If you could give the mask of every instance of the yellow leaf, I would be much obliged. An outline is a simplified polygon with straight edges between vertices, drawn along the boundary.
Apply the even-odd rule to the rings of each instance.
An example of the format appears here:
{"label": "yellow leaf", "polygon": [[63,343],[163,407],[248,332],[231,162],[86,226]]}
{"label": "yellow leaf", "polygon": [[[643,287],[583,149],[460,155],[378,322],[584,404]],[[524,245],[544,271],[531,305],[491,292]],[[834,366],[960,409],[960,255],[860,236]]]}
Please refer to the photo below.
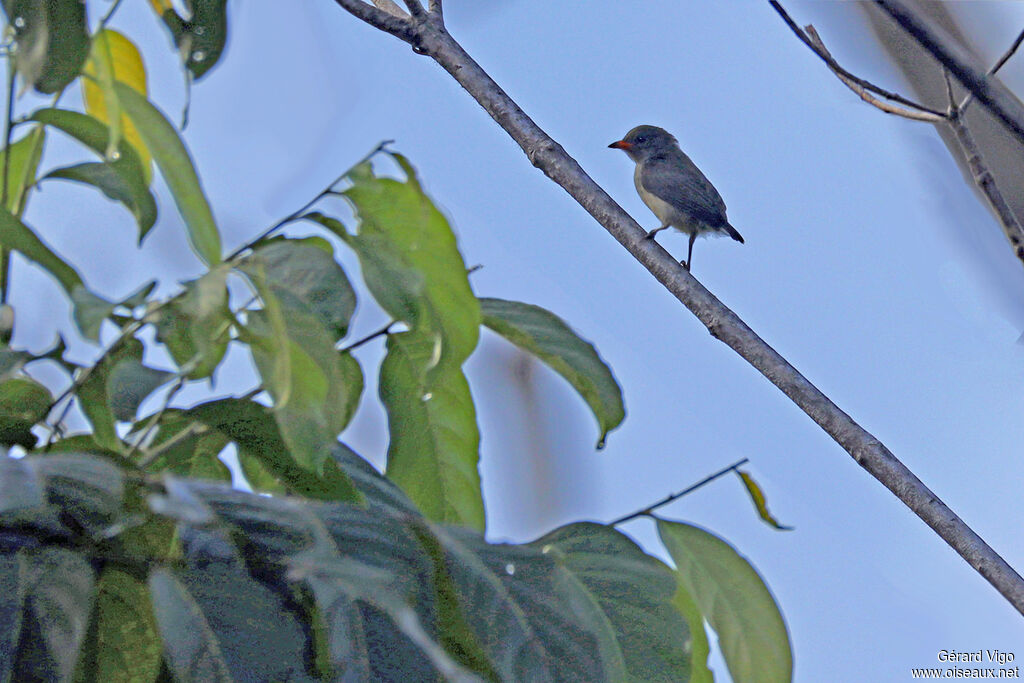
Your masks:
{"label": "yellow leaf", "polygon": [[150,4],[157,13],[157,14],[162,16],[165,11],[173,10],[170,0],[150,0]]}
{"label": "yellow leaf", "polygon": [[761,519],[768,524],[779,530],[791,530],[792,527],[780,524],[777,520],[768,510],[765,497],[761,488],[754,480],[749,473],[737,469],[735,472],[741,479]]}
{"label": "yellow leaf", "polygon": [[139,154],[145,170],[147,185],[152,179],[152,156],[134,125],[121,111],[120,104],[113,87],[114,81],[119,81],[145,96],[147,92],[146,72],[140,53],[131,40],[117,31],[105,29],[94,36],[89,57],[85,65],[84,72],[89,78],[83,79],[83,95],[86,113],[107,124],[111,131],[111,150],[115,149],[119,138],[123,136]]}

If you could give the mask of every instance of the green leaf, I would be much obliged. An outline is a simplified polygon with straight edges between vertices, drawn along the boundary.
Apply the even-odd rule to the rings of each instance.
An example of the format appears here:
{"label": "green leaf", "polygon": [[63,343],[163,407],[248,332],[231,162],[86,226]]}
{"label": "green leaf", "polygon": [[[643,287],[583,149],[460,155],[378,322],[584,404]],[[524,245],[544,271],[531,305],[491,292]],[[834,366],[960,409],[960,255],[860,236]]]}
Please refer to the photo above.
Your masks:
{"label": "green leaf", "polygon": [[456,641],[464,648],[481,649],[500,680],[519,681],[552,680],[598,681],[614,680],[615,667],[608,669],[601,647],[609,636],[607,622],[603,622],[594,602],[564,570],[556,557],[535,547],[503,544],[487,544],[479,534],[470,529],[432,525],[431,530],[438,541],[444,567],[442,591],[450,609],[443,613],[443,626],[460,634],[455,618],[462,617],[471,631],[472,641],[464,635]]}
{"label": "green leaf", "polygon": [[85,4],[79,0],[4,0],[3,8],[14,31],[17,48],[14,54],[16,69],[27,84],[32,84],[40,93],[51,94],[60,91],[76,78],[88,54],[90,40],[86,15]]}
{"label": "green leaf", "polygon": [[529,304],[492,298],[484,298],[480,300],[483,317],[483,324],[519,347],[535,356],[564,377],[588,404],[599,424],[600,432],[597,448],[603,448],[607,434],[621,424],[625,415],[621,390],[607,364],[601,359],[593,345],[581,338],[559,318],[545,309]]}
{"label": "green leaf", "polygon": [[6,206],[11,213],[17,216],[21,216],[29,192],[36,182],[36,174],[43,149],[45,140],[45,129],[41,127],[35,127],[32,131],[17,141],[12,143],[9,149],[10,158],[9,162],[5,159],[9,150],[0,151],[0,165],[8,163],[7,178]]}
{"label": "green leaf", "polygon": [[[209,480],[231,481],[231,471],[217,458],[229,441],[222,433],[210,429],[185,418],[175,411],[167,411],[152,441],[144,450],[161,452],[146,468],[147,472],[170,472],[178,475]],[[139,428],[144,424],[149,421],[140,421]]]}
{"label": "green leaf", "polygon": [[278,239],[257,247],[239,263],[239,268],[256,281],[262,280],[263,285],[278,296],[280,292],[288,292],[305,305],[318,319],[335,340],[344,336],[356,304],[356,296],[348,279],[330,251],[326,251],[307,240]]}
{"label": "green leaf", "polygon": [[792,653],[786,626],[778,607],[765,584],[754,568],[726,542],[702,529],[683,523],[658,520],[658,529],[661,539],[676,565],[678,579],[695,601],[704,617],[718,635],[719,645],[733,680],[742,683],[755,682],[773,683],[792,680]]}
{"label": "green leaf", "polygon": [[251,351],[265,388],[274,400],[273,412],[282,436],[292,455],[301,466],[319,472],[339,434],[352,417],[363,388],[363,376],[358,364],[349,353],[339,353],[335,348],[335,335],[329,333],[311,307],[298,297],[295,289],[281,284],[282,271],[268,272],[266,259],[259,258],[247,263],[243,268],[255,285],[264,303],[264,310],[249,312],[245,330],[249,338]]}
{"label": "green leaf", "polygon": [[120,452],[124,445],[114,429],[115,421],[129,421],[133,419],[139,404],[154,390],[174,375],[149,368],[142,364],[144,345],[136,338],[128,338],[117,348],[110,352],[89,372],[88,376],[80,385],[77,393],[83,411],[93,426],[93,433],[97,443],[106,448]]}
{"label": "green leaf", "polygon": [[81,278],[75,270],[46,246],[32,231],[5,208],[0,206],[0,244],[17,251],[49,272],[70,296],[76,286],[84,286]]}
{"label": "green leaf", "polygon": [[76,286],[71,292],[71,299],[73,307],[73,317],[83,336],[98,343],[99,339],[99,334],[102,324],[113,312],[116,305],[92,293],[83,286]]}
{"label": "green leaf", "polygon": [[251,579],[241,566],[223,560],[210,562],[201,569],[191,569],[174,572],[158,568],[150,574],[149,585],[169,667],[177,680],[205,681],[264,681],[309,680],[304,674],[305,638],[301,624],[279,594]]}
{"label": "green leaf", "polygon": [[29,449],[35,446],[37,439],[31,430],[36,423],[44,419],[53,400],[52,395],[44,386],[26,377],[15,377],[0,383],[0,444],[9,446],[17,444]]}
{"label": "green leaf", "polygon": [[331,455],[334,460],[352,481],[371,508],[394,512],[405,515],[419,516],[420,512],[415,506],[394,483],[382,475],[365,459],[340,441],[332,450]]}
{"label": "green leaf", "polygon": [[89,57],[82,72],[94,78],[82,79],[82,92],[86,112],[111,128],[111,142],[105,154],[108,158],[123,133],[124,137],[138,154],[143,166],[145,186],[151,182],[152,170],[151,156],[133,123],[122,115],[119,100],[113,86],[115,80],[128,85],[145,97],[148,93],[145,68],[139,50],[129,38],[112,29],[104,29],[93,36]]}
{"label": "green leaf", "polygon": [[[358,254],[366,284],[375,298],[394,319],[407,322],[410,328],[438,338],[436,366],[459,367],[476,346],[479,337],[480,305],[470,288],[465,264],[458,250],[455,236],[447,220],[423,191],[409,162],[402,155],[390,154],[407,175],[404,182],[389,178],[377,177],[355,170],[347,176],[353,185],[343,193],[353,206],[359,222],[358,234],[352,235],[342,229],[338,235]],[[322,223],[329,228],[333,225],[327,221]]]}
{"label": "green leaf", "polygon": [[95,575],[89,560],[79,554],[60,548],[45,548],[23,554],[27,576],[24,633],[13,680],[69,680],[79,655],[79,649],[85,638],[94,595]]}
{"label": "green leaf", "polygon": [[614,672],[619,667],[625,668],[625,675],[611,674],[609,680],[630,680],[639,683],[688,681],[690,673],[690,634],[686,622],[672,604],[676,589],[676,581],[672,571],[660,561],[644,553],[635,543],[612,527],[590,523],[579,523],[562,527],[528,545],[547,553],[554,553],[563,569],[586,589],[615,633],[614,642],[603,647],[607,669]]}
{"label": "green leaf", "polygon": [[208,265],[220,262],[222,257],[220,236],[211,210],[190,156],[185,146],[174,127],[147,99],[132,88],[116,81],[114,85],[124,111],[136,126],[147,148],[151,151],[184,220],[193,249]]}
{"label": "green leaf", "polygon": [[185,283],[185,291],[152,314],[156,324],[158,341],[166,345],[175,362],[190,379],[201,379],[211,375],[225,356],[229,340],[229,332],[234,319],[229,307],[229,300],[226,280],[229,270],[225,265],[213,269],[198,279]]}
{"label": "green leaf", "polygon": [[100,681],[112,683],[145,683],[156,679],[162,665],[162,648],[147,586],[136,578],[115,568],[107,567],[101,573],[98,581],[89,642],[78,662],[77,681]]}
{"label": "green leaf", "polygon": [[779,530],[791,530],[794,528],[790,526],[781,525],[773,515],[768,510],[765,497],[763,491],[749,473],[736,469],[735,472],[740,478],[757,511],[760,518],[769,525]]}
{"label": "green leaf", "polygon": [[0,458],[0,513],[5,519],[5,523],[10,523],[12,516],[24,511],[31,511],[45,507],[46,503],[42,480],[25,460],[12,458],[5,455]]}
{"label": "green leaf", "polygon": [[46,174],[43,179],[55,178],[75,181],[96,187],[109,198],[125,205],[133,215],[139,227],[139,243],[143,240],[155,223],[157,215],[157,208],[155,200],[142,179],[125,172],[125,166],[118,166],[121,160],[111,163],[90,162],[56,169]]}
{"label": "green leaf", "polygon": [[274,418],[269,409],[252,401],[237,399],[221,399],[204,403],[182,413],[189,419],[202,423],[219,431],[238,445],[239,457],[244,469],[246,460],[251,458],[256,460],[292,493],[321,500],[327,500],[359,502],[363,499],[346,474],[331,460],[325,461],[322,474],[318,477],[308,470],[299,466],[289,454]]}
{"label": "green leaf", "polygon": [[[0,681],[11,681],[15,663],[18,643],[21,633],[26,587],[25,559],[21,553],[4,552],[0,554]],[[0,478],[0,489],[4,482]]]}
{"label": "green leaf", "polygon": [[139,227],[139,243],[143,240],[155,223],[157,212],[156,202],[148,187],[147,166],[133,146],[124,139],[117,144],[117,159],[108,157],[108,149],[111,145],[111,134],[107,125],[89,115],[67,110],[48,108],[35,111],[29,119],[58,129],[74,138],[100,156],[103,161],[101,165],[85,164],[50,171],[44,178],[59,178],[81,182],[97,187],[107,196],[124,204],[132,213]]}
{"label": "green leaf", "polygon": [[681,582],[677,582],[676,594],[673,599],[673,605],[687,621],[691,637],[689,651],[691,662],[691,668],[690,683],[713,683],[714,679],[713,675],[707,664],[710,648],[703,617],[698,606]]}
{"label": "green leaf", "polygon": [[181,54],[182,59],[194,78],[200,79],[217,63],[225,47],[227,36],[226,0],[185,0],[190,16],[188,20],[183,19],[169,6],[162,12],[161,17],[168,28]]}
{"label": "green leaf", "polygon": [[108,460],[81,454],[63,454],[43,457],[26,458],[26,462],[44,482],[48,501],[62,517],[62,521],[77,534],[86,533],[105,539],[110,527],[121,519],[125,494],[124,476],[120,468]]}
{"label": "green leaf", "polygon": [[388,449],[387,474],[429,519],[484,529],[485,520],[478,468],[479,450],[479,434],[474,406],[467,381],[460,368],[447,369],[444,373],[432,373],[428,381],[426,369],[436,354],[436,344],[421,335],[407,332],[388,336],[388,351],[380,369],[379,392],[388,414],[390,441]]}

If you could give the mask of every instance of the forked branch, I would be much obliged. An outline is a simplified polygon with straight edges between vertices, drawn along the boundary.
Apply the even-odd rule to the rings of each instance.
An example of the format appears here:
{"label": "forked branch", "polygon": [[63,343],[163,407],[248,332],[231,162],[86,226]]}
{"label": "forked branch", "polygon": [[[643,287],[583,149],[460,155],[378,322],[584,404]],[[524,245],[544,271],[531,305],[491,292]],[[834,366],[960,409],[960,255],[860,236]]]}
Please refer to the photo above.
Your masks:
{"label": "forked branch", "polygon": [[847,415],[714,296],[655,241],[645,239],[646,233],[554,140],[543,131],[462,48],[445,29],[440,13],[431,10],[422,18],[398,22],[389,14],[386,21],[377,22],[366,10],[370,7],[359,0],[334,0],[339,5],[357,17],[408,42],[418,53],[428,55],[450,74],[519,145],[532,163],[573,197],[663,285],[705,325],[713,336],[727,344],[789,397],[860,464],[912,510],[1002,594],[1019,611],[1024,614],[1024,581],[1012,568],[882,444]]}

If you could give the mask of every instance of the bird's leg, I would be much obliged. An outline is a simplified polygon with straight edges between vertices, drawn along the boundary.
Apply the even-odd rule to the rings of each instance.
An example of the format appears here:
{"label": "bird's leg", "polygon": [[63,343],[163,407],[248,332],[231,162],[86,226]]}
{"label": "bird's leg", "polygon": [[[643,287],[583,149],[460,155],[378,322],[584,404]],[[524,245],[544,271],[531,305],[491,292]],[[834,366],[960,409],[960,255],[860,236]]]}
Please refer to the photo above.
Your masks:
{"label": "bird's leg", "polygon": [[689,271],[692,263],[692,252],[696,237],[697,237],[697,232],[695,231],[690,234],[688,248],[688,253],[687,260],[681,264]]}
{"label": "bird's leg", "polygon": [[670,227],[668,223],[659,227],[648,232],[644,239],[653,239],[657,233]]}

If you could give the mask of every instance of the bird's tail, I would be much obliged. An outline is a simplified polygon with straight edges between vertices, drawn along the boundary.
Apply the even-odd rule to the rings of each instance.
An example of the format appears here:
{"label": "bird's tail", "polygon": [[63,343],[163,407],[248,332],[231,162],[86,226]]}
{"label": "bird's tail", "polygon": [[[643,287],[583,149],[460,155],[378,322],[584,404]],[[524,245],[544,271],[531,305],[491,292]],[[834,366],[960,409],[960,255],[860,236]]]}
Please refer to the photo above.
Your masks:
{"label": "bird's tail", "polygon": [[730,224],[726,223],[723,228],[730,237],[735,240],[741,243],[744,243],[744,240],[740,233]]}

